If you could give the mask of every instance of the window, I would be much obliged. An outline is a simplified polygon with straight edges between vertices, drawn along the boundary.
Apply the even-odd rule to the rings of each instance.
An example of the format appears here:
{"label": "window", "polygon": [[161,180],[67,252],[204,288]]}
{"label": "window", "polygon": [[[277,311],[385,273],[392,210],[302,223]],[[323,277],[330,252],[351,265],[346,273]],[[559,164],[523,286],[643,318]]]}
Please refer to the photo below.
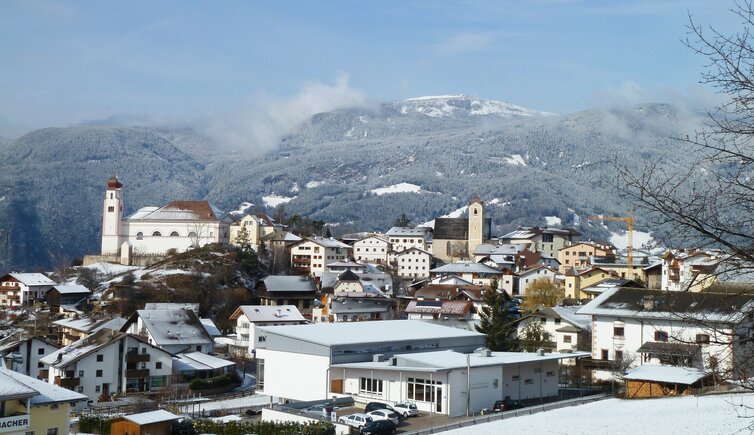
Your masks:
{"label": "window", "polygon": [[564,335],[563,338],[563,342],[566,343],[572,343],[572,339],[571,335]]}
{"label": "window", "polygon": [[408,387],[407,398],[410,400],[430,402],[435,402],[437,387],[435,387],[443,384],[439,381],[434,381],[409,377],[407,387]]}
{"label": "window", "polygon": [[146,369],[146,364],[147,363],[143,362],[141,364],[141,369]]}
{"label": "window", "polygon": [[526,379],[524,380],[524,384],[529,385],[533,384],[533,380],[531,377],[530,379]]}
{"label": "window", "polygon": [[58,435],[58,428],[50,428],[48,429],[47,430],[47,435]]}
{"label": "window", "polygon": [[654,340],[658,342],[667,342],[669,337],[668,336],[668,332],[664,331],[655,331],[654,336]]}
{"label": "window", "polygon": [[96,370],[96,377],[102,377],[103,373],[103,370]]}
{"label": "window", "polygon": [[553,241],[553,235],[551,234],[543,234],[542,237],[542,242],[547,243],[552,243]]}
{"label": "window", "polygon": [[103,362],[103,355],[99,354],[96,357],[96,361],[99,362]]}
{"label": "window", "polygon": [[147,353],[147,349],[146,347],[142,347],[141,350],[141,354],[145,354]]}
{"label": "window", "polygon": [[542,372],[542,368],[540,367],[535,367],[534,369],[534,373],[540,373]]}
{"label": "window", "polygon": [[613,336],[618,337],[624,337],[624,327],[614,327],[614,331]]}
{"label": "window", "polygon": [[257,359],[257,389],[261,391],[264,391],[264,383],[265,379],[264,364],[265,363],[264,359]]}
{"label": "window", "polygon": [[561,323],[561,319],[559,318],[555,318],[554,321],[555,325],[560,325]]}
{"label": "window", "polygon": [[520,376],[518,375],[513,375],[511,379],[513,381],[520,381]]}
{"label": "window", "polygon": [[383,381],[379,379],[374,379],[361,377],[360,380],[360,393],[364,393],[376,395],[382,395],[383,391]]}
{"label": "window", "polygon": [[173,237],[179,237],[179,233],[176,231],[174,231],[170,233],[170,236]]}
{"label": "window", "polygon": [[143,234],[142,232],[138,232],[136,235],[136,240],[143,240]]}
{"label": "window", "polygon": [[43,364],[40,360],[40,362],[38,362],[37,367],[40,368],[44,368],[44,362]]}
{"label": "window", "polygon": [[82,387],[84,386],[79,386],[78,385],[77,390],[79,393],[83,393],[84,388]]}
{"label": "window", "polygon": [[114,206],[108,206],[108,212],[114,212]]}
{"label": "window", "polygon": [[709,344],[710,342],[710,336],[707,334],[697,334],[696,337],[696,342],[700,344]]}
{"label": "window", "polygon": [[44,353],[44,348],[39,348],[38,351],[38,355],[44,355],[45,351]]}
{"label": "window", "polygon": [[201,350],[201,345],[197,346],[196,347],[196,351],[201,352],[202,348]]}
{"label": "window", "polygon": [[615,360],[618,361],[622,361],[623,359],[623,351],[619,350],[615,350]]}
{"label": "window", "polygon": [[607,349],[602,349],[601,352],[601,359],[604,360],[608,360],[609,358],[609,353]]}
{"label": "window", "polygon": [[84,375],[84,371],[83,370],[79,370],[78,372],[78,376],[81,377],[85,376]]}
{"label": "window", "polygon": [[152,236],[158,237],[162,235],[161,234],[159,231],[154,231],[156,232],[153,232]]}
{"label": "window", "polygon": [[547,371],[546,374],[546,376],[551,377],[555,376],[555,372],[553,371]]}
{"label": "window", "polygon": [[99,385],[95,386],[95,392],[99,393],[100,391],[101,393],[101,387],[102,386]]}
{"label": "window", "polygon": [[156,369],[162,369],[162,363],[160,362],[156,362]]}

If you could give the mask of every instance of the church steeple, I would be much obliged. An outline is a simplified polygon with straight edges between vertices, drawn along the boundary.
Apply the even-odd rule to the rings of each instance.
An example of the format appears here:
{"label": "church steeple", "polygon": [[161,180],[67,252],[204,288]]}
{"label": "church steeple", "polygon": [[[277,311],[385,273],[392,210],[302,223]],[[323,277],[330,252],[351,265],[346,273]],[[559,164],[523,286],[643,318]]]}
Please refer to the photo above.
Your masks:
{"label": "church steeple", "polygon": [[478,245],[482,244],[484,240],[484,224],[485,220],[484,215],[484,203],[478,195],[479,194],[474,193],[470,200],[468,211],[469,211],[468,224],[468,254],[469,258],[474,258],[474,251]]}
{"label": "church steeple", "polygon": [[122,190],[123,186],[119,179],[113,175],[108,181],[103,206],[102,237],[102,246],[101,253],[104,255],[118,255],[120,246],[120,237],[121,223],[123,215],[123,194]]}

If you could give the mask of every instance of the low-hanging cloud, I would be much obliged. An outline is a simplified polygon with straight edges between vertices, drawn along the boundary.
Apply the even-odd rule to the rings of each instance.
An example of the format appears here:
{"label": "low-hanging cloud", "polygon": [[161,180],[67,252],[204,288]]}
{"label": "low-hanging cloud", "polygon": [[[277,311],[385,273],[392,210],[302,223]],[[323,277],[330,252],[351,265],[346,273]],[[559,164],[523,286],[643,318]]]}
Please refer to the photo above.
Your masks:
{"label": "low-hanging cloud", "polygon": [[227,149],[247,151],[257,154],[273,150],[277,147],[284,136],[293,132],[301,124],[316,114],[343,108],[364,106],[367,101],[366,94],[349,86],[348,74],[340,74],[332,85],[316,81],[306,82],[296,96],[284,98],[267,95],[258,97],[248,105],[218,114],[206,123],[204,132],[216,141],[222,147]]}

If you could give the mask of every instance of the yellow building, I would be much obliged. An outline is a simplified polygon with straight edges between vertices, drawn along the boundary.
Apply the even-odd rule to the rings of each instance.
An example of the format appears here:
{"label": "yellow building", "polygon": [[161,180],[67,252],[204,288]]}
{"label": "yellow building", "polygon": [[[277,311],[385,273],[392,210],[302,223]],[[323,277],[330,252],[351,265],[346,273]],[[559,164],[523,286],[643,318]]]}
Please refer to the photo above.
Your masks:
{"label": "yellow building", "polygon": [[604,280],[617,277],[613,272],[596,267],[592,268],[584,269],[571,268],[565,272],[565,297],[573,299],[584,299],[590,297],[581,291],[583,289],[596,284]]}
{"label": "yellow building", "polygon": [[251,245],[258,245],[263,237],[278,232],[283,232],[285,227],[283,225],[276,222],[266,214],[245,214],[242,218],[235,222],[230,227],[230,243],[237,245],[242,244],[243,232],[245,229],[246,239]]}
{"label": "yellow building", "polygon": [[86,396],[4,368],[0,367],[0,434],[7,435],[34,435],[38,434],[59,435],[67,435],[69,431],[70,407],[77,402],[88,400]]}
{"label": "yellow building", "polygon": [[557,253],[557,259],[560,264],[559,269],[560,273],[564,273],[569,269],[574,267],[578,268],[590,266],[590,257],[597,256],[605,257],[610,256],[615,257],[615,252],[614,247],[591,242],[579,242],[559,249]]}

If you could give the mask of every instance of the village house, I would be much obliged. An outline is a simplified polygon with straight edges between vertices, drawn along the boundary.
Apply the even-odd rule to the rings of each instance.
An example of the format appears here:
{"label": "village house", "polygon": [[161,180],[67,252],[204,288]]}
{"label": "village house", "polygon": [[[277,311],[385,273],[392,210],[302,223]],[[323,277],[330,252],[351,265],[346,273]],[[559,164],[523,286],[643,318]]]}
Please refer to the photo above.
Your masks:
{"label": "village house", "polygon": [[326,322],[360,321],[373,320],[390,320],[396,317],[395,302],[384,292],[378,287],[379,283],[365,278],[364,273],[360,275],[348,268],[338,275],[338,279],[332,287],[332,291],[323,292],[321,307],[314,308],[312,318],[315,323]]}
{"label": "village house", "polygon": [[444,262],[449,263],[460,260],[470,260],[474,255],[476,248],[491,238],[492,224],[491,218],[484,218],[484,202],[475,194],[471,197],[468,207],[468,216],[459,218],[443,217],[434,219],[434,226],[432,248],[432,254]]}
{"label": "village house", "polygon": [[392,251],[402,251],[409,248],[416,247],[426,251],[429,249],[428,245],[431,239],[431,229],[424,227],[392,227],[384,235],[392,246]]}
{"label": "village house", "polygon": [[257,328],[261,326],[271,326],[305,324],[306,320],[295,305],[281,305],[277,306],[269,305],[242,305],[237,308],[231,316],[229,320],[236,320],[236,325],[235,329],[236,335],[236,340],[232,347],[236,348],[233,353],[248,357],[253,357],[257,340]]}
{"label": "village house", "polygon": [[427,300],[414,300],[409,302],[408,306],[404,310],[409,320],[437,320],[460,321],[467,322],[472,320],[477,313],[475,311],[474,303],[470,301],[458,300],[441,301]]}
{"label": "village house", "polygon": [[59,344],[63,346],[67,346],[78,340],[102,329],[106,329],[119,330],[125,323],[125,319],[118,317],[110,319],[94,319],[86,317],[76,317],[70,318],[65,318],[53,322],[53,325],[59,338]]}
{"label": "village house", "polygon": [[385,235],[372,234],[370,236],[354,242],[353,247],[353,253],[355,260],[359,262],[381,264],[386,264],[390,262],[389,254],[393,249],[393,245],[388,239],[389,236]]}
{"label": "village house", "polygon": [[260,304],[272,306],[291,305],[296,306],[299,311],[306,317],[311,315],[313,305],[319,296],[318,291],[313,279],[307,276],[270,275],[262,280],[257,286],[256,293],[260,300]]}
{"label": "village house", "polygon": [[[255,214],[245,214],[239,219],[231,224],[229,228],[230,232],[230,244],[239,245],[243,243],[248,243],[257,247],[264,238],[264,237],[275,233],[284,233],[285,226],[276,222],[266,214],[259,213]],[[245,240],[241,237],[244,233],[245,229]]]}
{"label": "village house", "polygon": [[10,435],[30,434],[69,435],[71,413],[71,407],[80,402],[88,400],[86,396],[48,383],[14,371],[8,370],[0,366],[0,433],[6,433]]}
{"label": "village house", "polygon": [[229,228],[234,219],[228,214],[224,213],[205,200],[173,201],[163,207],[145,206],[124,218],[124,206],[123,185],[118,178],[112,177],[108,180],[103,207],[101,255],[122,264],[132,264],[134,256],[163,256],[171,252],[183,252],[190,249],[212,243],[229,243]]}
{"label": "village house", "polygon": [[696,292],[701,291],[713,285],[716,281],[715,272],[721,260],[721,254],[698,251],[682,251],[678,252],[668,251],[661,258],[662,262],[661,289],[669,291],[691,291]]}
{"label": "village house", "polygon": [[57,284],[42,273],[10,273],[0,277],[0,308],[9,308],[13,309],[22,306],[28,306],[43,299],[47,291]]}
{"label": "village house", "polygon": [[214,352],[214,341],[197,315],[191,310],[180,309],[176,310],[138,310],[130,316],[120,330],[124,332],[142,337],[149,343],[158,347],[172,354],[183,352],[199,352],[210,354]]}
{"label": "village house", "polygon": [[291,263],[293,268],[296,273],[314,276],[318,276],[325,271],[328,264],[335,262],[345,261],[350,257],[352,248],[348,245],[332,238],[316,237],[306,238],[291,246]]}
{"label": "village house", "polygon": [[479,313],[484,306],[484,293],[488,290],[484,287],[475,285],[469,283],[461,284],[439,284],[429,283],[416,290],[414,294],[414,298],[419,301],[467,301],[473,303],[472,319],[479,320]]}
{"label": "village house", "polygon": [[557,251],[557,258],[560,264],[560,273],[565,273],[567,269],[574,267],[579,268],[587,268],[592,265],[590,260],[592,256],[612,257],[616,256],[615,248],[612,246],[589,241],[575,243],[562,248]]}
{"label": "village house", "polygon": [[169,384],[172,367],[172,356],[169,352],[149,343],[145,338],[135,335],[107,329],[103,329],[68,346],[62,348],[42,358],[44,364],[48,382],[83,394],[95,402],[101,399],[109,400],[109,396],[114,393],[143,392],[161,390]]}
{"label": "village house", "polygon": [[578,314],[592,316],[592,358],[584,364],[595,368],[594,375],[597,379],[610,379],[618,366],[635,366],[653,364],[692,367],[708,372],[713,371],[726,374],[732,378],[748,377],[752,375],[751,367],[752,343],[750,339],[753,324],[751,314],[754,309],[754,296],[735,294],[679,292],[625,288],[614,288],[604,292],[579,310]]}
{"label": "village house", "polygon": [[455,275],[471,283],[482,286],[490,286],[491,282],[496,279],[498,280],[498,289],[508,291],[508,289],[500,285],[501,279],[504,275],[503,271],[478,263],[463,262],[459,263],[453,263],[444,265],[430,270],[430,276],[434,278],[443,275]]}
{"label": "village house", "polygon": [[[3,360],[5,367],[16,372],[29,376],[36,379],[40,377],[40,371],[44,369],[44,365],[40,360],[45,356],[59,349],[61,347],[56,343],[51,342],[42,337],[31,337],[18,341],[14,341],[0,345],[0,356]],[[1,362],[0,366],[4,365]]]}
{"label": "village house", "polygon": [[527,296],[529,287],[537,280],[542,279],[546,279],[551,282],[555,282],[558,275],[558,271],[542,265],[538,265],[529,269],[519,272],[518,275],[516,290],[517,290],[514,294],[523,296],[524,298]]}
{"label": "village house", "polygon": [[496,244],[485,243],[478,245],[474,252],[474,261],[478,263],[483,263],[499,269],[506,268],[512,271],[516,271],[523,265],[521,259],[521,254],[528,250],[528,244],[504,244],[500,245]]}
{"label": "village house", "polygon": [[412,247],[399,252],[395,252],[391,254],[394,266],[399,277],[406,279],[413,279],[413,280],[426,278],[430,276],[429,272],[432,267],[432,254],[417,247]]}
{"label": "village house", "polygon": [[581,307],[572,307],[557,306],[541,308],[521,320],[518,325],[519,338],[530,323],[538,322],[551,338],[553,343],[548,347],[551,351],[560,352],[569,352],[574,350],[591,351],[591,316],[576,313]]}
{"label": "village house", "polygon": [[578,241],[581,235],[578,231],[568,228],[562,228],[519,227],[518,229],[500,237],[501,244],[528,244],[530,252],[539,252],[548,257],[557,258],[558,251]]}
{"label": "village house", "polygon": [[45,301],[53,312],[61,313],[67,307],[75,307],[87,300],[92,292],[83,285],[73,284],[71,285],[55,285],[45,294]]}
{"label": "village house", "polygon": [[593,267],[585,269],[579,269],[572,267],[565,272],[565,298],[580,300],[594,297],[593,294],[584,293],[582,289],[592,286],[606,280],[619,278],[616,273],[597,267]]}

